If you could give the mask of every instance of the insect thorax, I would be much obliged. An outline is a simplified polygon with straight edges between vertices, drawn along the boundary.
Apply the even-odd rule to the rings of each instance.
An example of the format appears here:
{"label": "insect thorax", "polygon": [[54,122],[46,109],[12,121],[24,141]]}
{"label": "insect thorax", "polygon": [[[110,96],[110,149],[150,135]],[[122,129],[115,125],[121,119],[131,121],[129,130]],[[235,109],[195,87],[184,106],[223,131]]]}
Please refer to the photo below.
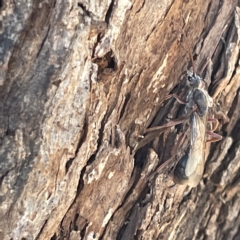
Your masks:
{"label": "insect thorax", "polygon": [[197,112],[201,118],[202,117],[206,115],[208,110],[208,107],[212,107],[212,99],[209,95],[207,91],[205,90],[206,86],[204,82],[201,77],[197,75],[192,73],[193,72],[188,71],[188,74],[187,81],[190,88],[189,92],[187,96],[186,112],[190,111],[196,104],[198,108],[197,111]]}

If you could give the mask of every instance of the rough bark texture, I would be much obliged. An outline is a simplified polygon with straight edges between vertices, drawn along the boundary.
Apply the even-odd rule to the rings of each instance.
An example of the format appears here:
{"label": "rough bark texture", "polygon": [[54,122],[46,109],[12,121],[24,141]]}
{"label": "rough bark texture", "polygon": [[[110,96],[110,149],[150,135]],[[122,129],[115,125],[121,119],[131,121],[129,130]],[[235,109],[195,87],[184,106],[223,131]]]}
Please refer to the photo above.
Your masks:
{"label": "rough bark texture", "polygon": [[[238,0],[161,1],[99,0],[82,1],[68,0],[28,0],[8,1],[0,0],[0,111],[0,203],[0,239],[145,239],[240,239],[240,179],[240,123],[239,66],[240,12]],[[203,76],[210,85],[209,92],[214,98],[217,109],[230,117],[228,122],[216,130],[224,136],[222,141],[211,145],[205,167],[205,173],[200,184],[194,189],[185,186],[173,185],[171,174],[174,162],[164,169],[149,182],[148,177],[161,163],[169,158],[179,132],[173,127],[153,142],[134,153],[133,149],[148,127],[163,124],[167,117],[175,118],[180,115],[182,107],[174,100],[169,100],[162,105],[162,99],[172,91],[184,97],[186,90],[185,73],[190,67],[189,52],[194,53],[196,69],[198,73],[208,58],[212,57]],[[186,143],[178,152],[178,157],[183,153]]]}

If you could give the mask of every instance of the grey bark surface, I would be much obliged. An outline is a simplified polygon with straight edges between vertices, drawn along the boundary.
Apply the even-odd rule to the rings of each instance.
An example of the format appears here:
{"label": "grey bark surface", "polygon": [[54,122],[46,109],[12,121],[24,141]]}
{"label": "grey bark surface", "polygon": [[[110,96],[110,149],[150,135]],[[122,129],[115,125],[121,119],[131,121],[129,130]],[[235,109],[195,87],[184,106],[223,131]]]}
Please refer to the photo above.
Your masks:
{"label": "grey bark surface", "polygon": [[[240,178],[240,136],[239,132],[240,108],[240,71],[239,66],[240,12],[238,0],[192,1],[146,1],[114,0],[110,1],[30,0],[0,1],[0,239],[72,239],[171,239],[240,239],[240,233]],[[206,161],[203,179],[196,188],[173,184],[171,175],[176,161],[172,162],[149,181],[149,176],[165,161],[170,158],[179,134],[179,127],[171,128],[135,153],[134,148],[148,127],[164,124],[168,118],[178,118],[183,108],[176,100],[161,101],[171,92],[176,93],[184,98],[186,94],[186,70],[191,68],[189,53],[194,55],[196,71],[200,73],[203,66],[208,60],[208,65],[202,76],[209,85],[209,91],[215,102],[215,106],[220,123],[217,132],[224,136],[220,142],[206,145]],[[177,153],[178,157],[183,154],[188,144],[187,140]],[[224,115],[228,116],[229,122],[225,121]]]}

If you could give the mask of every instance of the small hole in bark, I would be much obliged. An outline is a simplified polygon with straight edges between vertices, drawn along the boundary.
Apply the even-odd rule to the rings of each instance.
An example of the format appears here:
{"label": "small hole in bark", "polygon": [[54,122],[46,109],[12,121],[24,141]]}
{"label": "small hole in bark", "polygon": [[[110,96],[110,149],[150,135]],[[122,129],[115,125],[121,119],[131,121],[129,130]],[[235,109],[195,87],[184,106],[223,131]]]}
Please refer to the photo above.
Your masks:
{"label": "small hole in bark", "polygon": [[108,68],[110,68],[114,69],[115,68],[115,64],[114,57],[111,57],[108,63]]}
{"label": "small hole in bark", "polygon": [[227,194],[225,193],[222,195],[223,199],[226,199],[227,198]]}
{"label": "small hole in bark", "polygon": [[134,165],[140,168],[144,168],[143,167],[146,162],[147,156],[148,151],[147,151],[149,144],[149,142],[147,145],[140,149],[139,149],[135,155],[135,158]]}
{"label": "small hole in bark", "polygon": [[108,64],[106,68],[110,68],[114,70],[115,68],[116,70],[116,66],[114,57],[112,51],[110,51],[110,52],[106,54],[106,57],[105,55]]}
{"label": "small hole in bark", "polygon": [[78,7],[82,8],[83,12],[84,11],[87,16],[90,16],[90,13],[83,4],[79,3],[78,2]]}
{"label": "small hole in bark", "polygon": [[193,60],[196,61],[198,56],[199,55],[195,54],[193,56]]}
{"label": "small hole in bark", "polygon": [[61,82],[61,80],[56,80],[58,81],[54,81],[53,84],[54,85],[58,87],[59,87],[59,86]]}
{"label": "small hole in bark", "polygon": [[12,129],[7,129],[6,134],[8,136],[14,136],[15,135],[15,131],[11,130]]}
{"label": "small hole in bark", "polygon": [[66,162],[65,169],[67,173],[72,163],[75,158],[72,158],[70,159]]}
{"label": "small hole in bark", "polygon": [[88,224],[89,223],[86,223],[83,228],[81,232],[80,231],[80,235],[81,239],[83,239],[85,235]]}
{"label": "small hole in bark", "polygon": [[207,179],[205,178],[203,178],[203,182],[205,186],[207,183]]}
{"label": "small hole in bark", "polygon": [[78,227],[76,223],[77,219],[78,221],[79,215],[80,214],[76,214],[74,220],[74,230],[77,231],[78,231]]}
{"label": "small hole in bark", "polygon": [[84,5],[80,3],[78,3],[78,7],[81,7],[84,11],[86,9]]}
{"label": "small hole in bark", "polygon": [[56,233],[53,237],[52,236],[50,240],[57,240],[56,235]]}
{"label": "small hole in bark", "polygon": [[95,160],[96,159],[96,155],[94,153],[89,159],[87,162],[87,165],[91,165]]}

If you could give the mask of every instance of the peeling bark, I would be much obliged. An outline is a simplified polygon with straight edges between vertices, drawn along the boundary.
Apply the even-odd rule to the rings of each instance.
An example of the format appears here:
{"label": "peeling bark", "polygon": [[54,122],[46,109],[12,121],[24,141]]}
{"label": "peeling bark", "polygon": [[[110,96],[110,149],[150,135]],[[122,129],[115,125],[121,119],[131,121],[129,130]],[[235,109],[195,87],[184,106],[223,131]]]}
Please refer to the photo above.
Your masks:
{"label": "peeling bark", "polygon": [[[0,1],[0,145],[0,239],[140,239],[238,239],[240,235],[239,175],[240,157],[239,122],[240,118],[239,75],[240,4],[237,0],[209,1],[132,1],[128,0],[106,1],[46,1]],[[223,135],[222,141],[206,146],[207,155],[203,179],[196,188],[173,184],[171,176],[175,160],[150,180],[149,176],[165,161],[170,158],[180,131],[179,127],[171,128],[135,153],[134,149],[147,128],[164,124],[168,118],[178,118],[182,113],[183,107],[174,100],[162,101],[171,91],[184,98],[186,94],[185,71],[191,68],[189,53],[194,55],[195,67],[209,85],[209,92],[214,99],[220,123],[217,132]],[[189,143],[186,139],[182,148],[178,150],[178,159],[183,153]],[[200,71],[208,60],[208,65],[204,72]],[[227,123],[225,115],[230,119]]]}

